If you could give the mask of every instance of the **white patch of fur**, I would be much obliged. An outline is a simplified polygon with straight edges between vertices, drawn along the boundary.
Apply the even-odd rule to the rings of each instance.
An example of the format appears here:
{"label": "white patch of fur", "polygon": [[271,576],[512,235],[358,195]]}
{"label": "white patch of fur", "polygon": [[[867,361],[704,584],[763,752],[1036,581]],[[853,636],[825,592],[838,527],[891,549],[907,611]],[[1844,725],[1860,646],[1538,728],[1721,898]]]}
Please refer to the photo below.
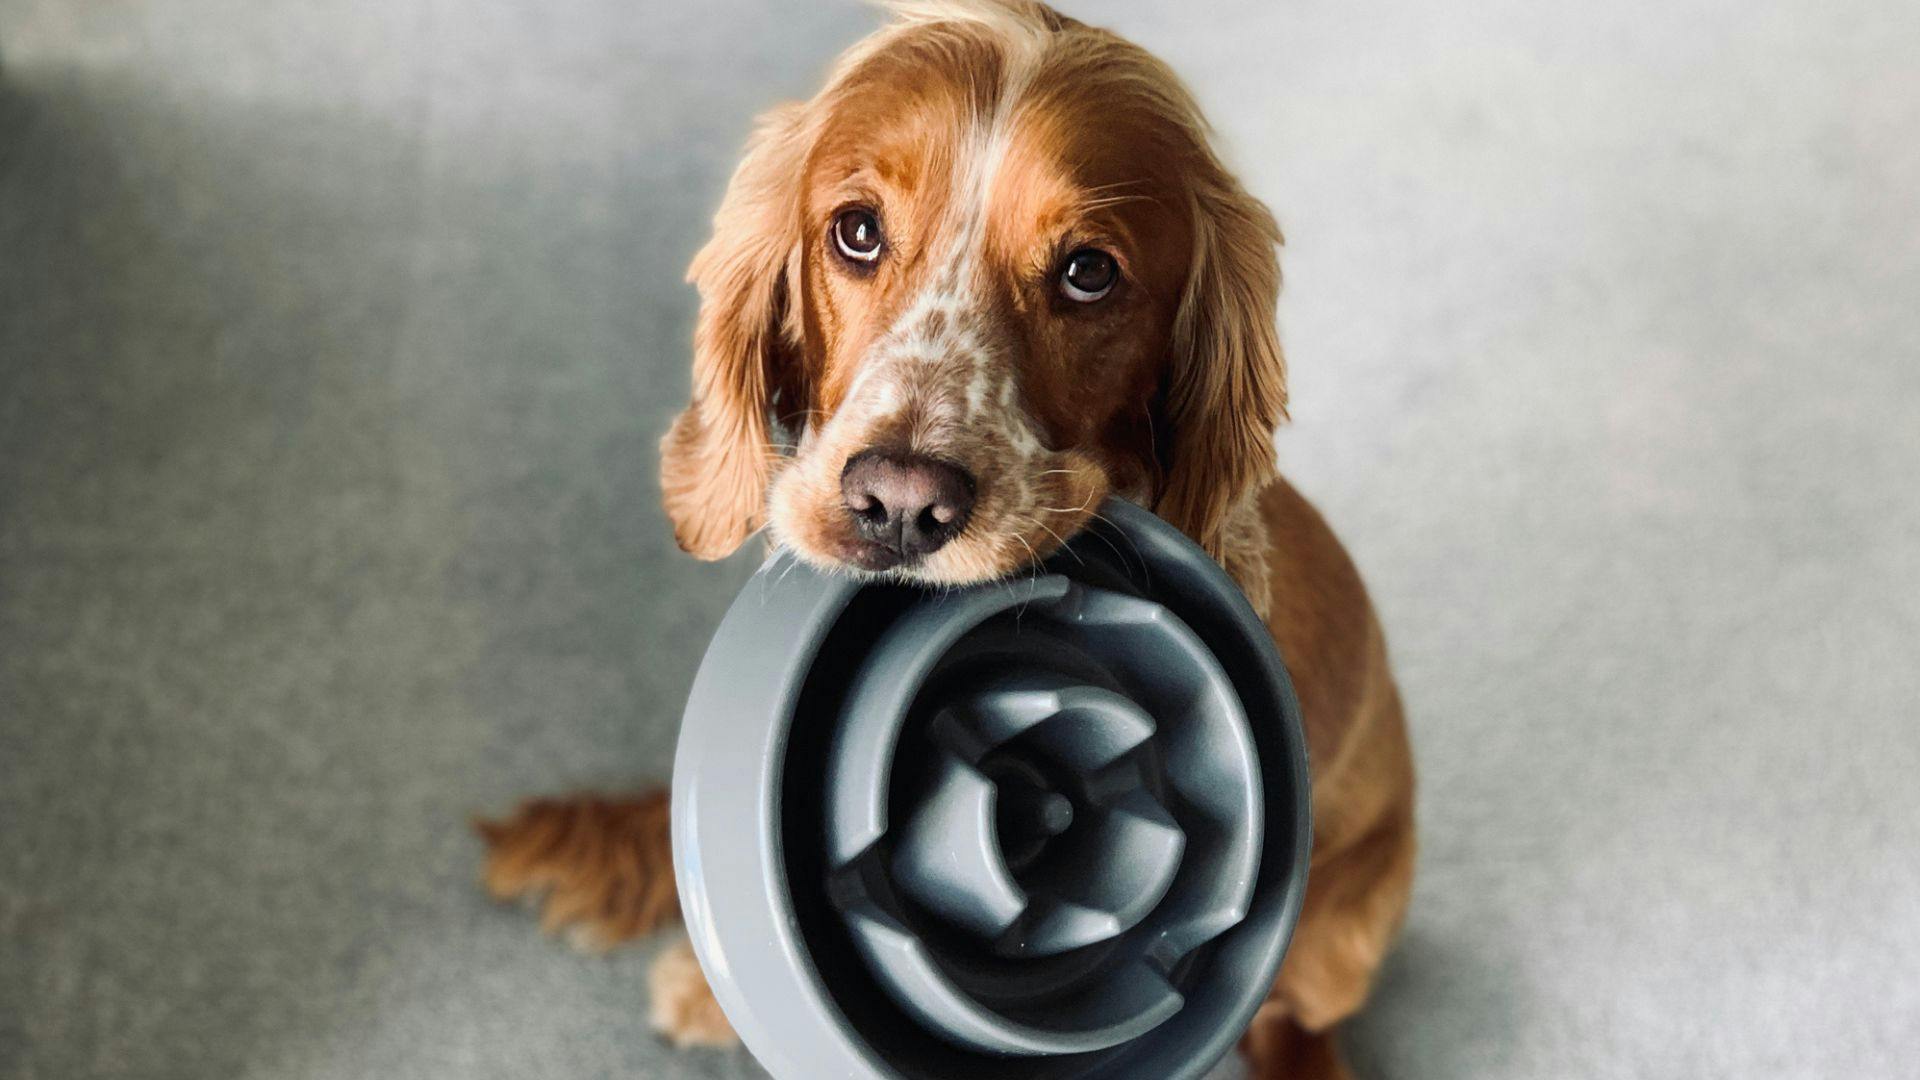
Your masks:
{"label": "white patch of fur", "polygon": [[980,365],[975,371],[967,386],[965,393],[967,419],[977,418],[984,409],[988,389],[991,379],[984,365]]}

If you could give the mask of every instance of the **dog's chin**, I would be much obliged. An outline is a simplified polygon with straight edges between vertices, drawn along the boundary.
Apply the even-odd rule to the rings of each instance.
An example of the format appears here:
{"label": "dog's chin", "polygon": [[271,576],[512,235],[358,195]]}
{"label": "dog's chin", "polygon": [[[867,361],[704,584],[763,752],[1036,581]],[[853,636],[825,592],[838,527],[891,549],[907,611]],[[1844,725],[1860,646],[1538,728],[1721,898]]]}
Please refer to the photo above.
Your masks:
{"label": "dog's chin", "polygon": [[1019,530],[977,519],[961,534],[931,554],[916,558],[902,558],[897,552],[862,539],[849,530],[821,526],[794,528],[794,522],[773,518],[771,532],[777,546],[792,553],[803,562],[826,573],[863,579],[945,588],[979,584],[1030,574],[1094,517],[1091,512],[1055,516],[1045,522],[1038,513],[1020,517],[1034,527]]}
{"label": "dog's chin", "polygon": [[1038,551],[1030,558],[1023,549],[1017,559],[983,549],[963,535],[946,547],[928,556],[906,558],[885,547],[851,536],[801,538],[776,529],[780,545],[805,563],[827,573],[880,582],[893,582],[923,586],[956,587],[985,583],[1029,572],[1039,559],[1045,558]]}

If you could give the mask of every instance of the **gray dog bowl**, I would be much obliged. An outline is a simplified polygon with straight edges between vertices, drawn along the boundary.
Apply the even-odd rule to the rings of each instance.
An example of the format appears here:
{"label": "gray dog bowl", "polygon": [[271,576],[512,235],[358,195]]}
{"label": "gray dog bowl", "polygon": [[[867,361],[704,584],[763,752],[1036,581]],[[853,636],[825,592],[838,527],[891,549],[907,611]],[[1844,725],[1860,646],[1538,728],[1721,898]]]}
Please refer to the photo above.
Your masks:
{"label": "gray dog bowl", "polygon": [[1031,576],[942,593],[818,573],[783,553],[763,566],[728,611],[694,680],[673,774],[673,846],[680,895],[695,950],[721,1006],[755,1058],[780,1080],[1197,1079],[1234,1046],[1275,978],[1304,895],[1310,841],[1309,786],[1298,704],[1270,636],[1224,571],[1178,531],[1137,506],[1110,499],[1098,520]]}

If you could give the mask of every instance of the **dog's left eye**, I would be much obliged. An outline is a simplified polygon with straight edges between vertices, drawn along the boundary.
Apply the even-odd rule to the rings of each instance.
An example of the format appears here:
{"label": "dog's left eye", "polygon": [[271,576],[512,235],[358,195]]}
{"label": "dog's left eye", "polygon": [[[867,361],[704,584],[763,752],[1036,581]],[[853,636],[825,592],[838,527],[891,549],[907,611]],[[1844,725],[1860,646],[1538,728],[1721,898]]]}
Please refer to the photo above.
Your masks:
{"label": "dog's left eye", "polygon": [[1077,250],[1069,254],[1062,266],[1059,279],[1060,290],[1067,298],[1080,303],[1090,303],[1105,297],[1119,280],[1119,270],[1117,262],[1109,253],[1095,249],[1088,248]]}

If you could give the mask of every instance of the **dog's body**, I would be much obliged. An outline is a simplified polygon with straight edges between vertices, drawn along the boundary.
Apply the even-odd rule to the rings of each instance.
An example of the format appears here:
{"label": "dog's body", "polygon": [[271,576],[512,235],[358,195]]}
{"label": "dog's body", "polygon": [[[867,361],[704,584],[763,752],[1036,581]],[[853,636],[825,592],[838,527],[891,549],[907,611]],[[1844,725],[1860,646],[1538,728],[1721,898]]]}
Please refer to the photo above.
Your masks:
{"label": "dog's body", "polygon": [[[802,557],[832,569],[945,585],[1011,574],[1059,545],[1110,491],[1150,506],[1217,556],[1273,631],[1300,694],[1314,775],[1315,846],[1307,903],[1283,972],[1244,1044],[1256,1076],[1344,1076],[1328,1031],[1360,1006],[1407,905],[1414,865],[1413,768],[1381,632],[1355,568],[1322,520],[1273,469],[1272,432],[1284,414],[1284,366],[1274,332],[1278,229],[1212,155],[1198,111],[1169,71],[1139,49],[1027,0],[938,0],[894,4],[896,20],[847,54],[814,101],[769,113],[733,181],[693,273],[703,299],[696,339],[694,399],[663,442],[663,491],[682,546],[703,558],[727,555],[760,526]],[[659,794],[625,802],[585,798],[529,803],[510,821],[486,825],[489,887],[500,897],[546,891],[549,926],[572,924],[603,945],[645,932],[674,910],[664,799]],[[653,976],[655,1023],[680,1043],[732,1037],[684,946],[664,955]]]}

